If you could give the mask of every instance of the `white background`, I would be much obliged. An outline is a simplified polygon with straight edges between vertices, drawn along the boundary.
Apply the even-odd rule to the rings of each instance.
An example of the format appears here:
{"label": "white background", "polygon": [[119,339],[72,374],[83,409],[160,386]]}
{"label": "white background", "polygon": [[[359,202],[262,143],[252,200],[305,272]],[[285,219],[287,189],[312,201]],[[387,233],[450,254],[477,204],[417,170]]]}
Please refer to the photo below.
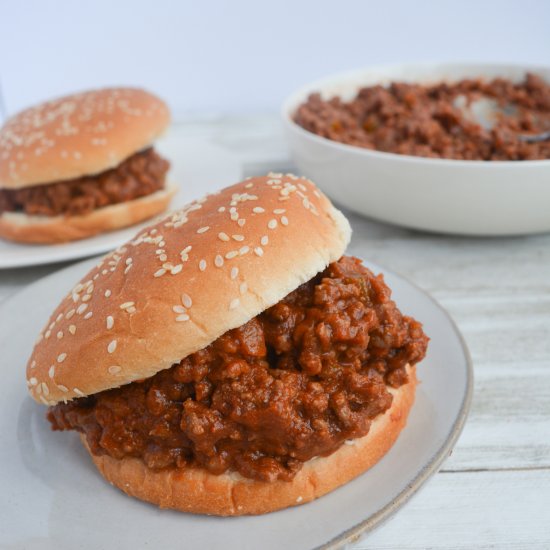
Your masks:
{"label": "white background", "polygon": [[41,99],[96,86],[124,84],[141,85],[155,91],[169,101],[176,119],[191,115],[274,111],[287,94],[301,84],[329,73],[373,64],[418,61],[474,60],[550,64],[550,1],[540,0],[509,1],[471,0],[380,0],[376,1],[346,0],[234,0],[230,1],[106,0],[0,0],[0,78],[5,112],[12,113]]}

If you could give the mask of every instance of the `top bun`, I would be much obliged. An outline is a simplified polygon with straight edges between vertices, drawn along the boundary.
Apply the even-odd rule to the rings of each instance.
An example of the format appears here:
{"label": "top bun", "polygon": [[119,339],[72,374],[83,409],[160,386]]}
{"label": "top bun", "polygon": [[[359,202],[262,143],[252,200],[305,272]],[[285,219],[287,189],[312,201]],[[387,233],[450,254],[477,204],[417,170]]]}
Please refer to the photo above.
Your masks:
{"label": "top bun", "polygon": [[98,392],[150,377],[211,343],[225,332],[246,323],[341,257],[349,241],[351,231],[347,220],[309,180],[291,175],[271,174],[265,177],[249,179],[192,203],[139,232],[134,239],[107,256],[79,282],[55,310],[39,337],[27,366],[27,382],[33,399],[49,405]]}
{"label": "top bun", "polygon": [[99,173],[114,167],[136,152],[149,146],[169,125],[170,115],[167,105],[157,97],[143,90],[130,88],[111,88],[80,93],[49,101],[21,112],[8,120],[0,130],[0,188],[13,189],[44,184]]}

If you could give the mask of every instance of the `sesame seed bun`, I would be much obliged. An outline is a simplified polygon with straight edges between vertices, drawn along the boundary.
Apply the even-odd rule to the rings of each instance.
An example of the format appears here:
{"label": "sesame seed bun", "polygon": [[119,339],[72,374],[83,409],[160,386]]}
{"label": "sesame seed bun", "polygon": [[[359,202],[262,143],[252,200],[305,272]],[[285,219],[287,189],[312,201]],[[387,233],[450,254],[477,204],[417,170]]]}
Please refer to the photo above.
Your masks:
{"label": "sesame seed bun", "polygon": [[[234,472],[215,475],[198,468],[151,470],[140,460],[133,458],[118,460],[107,455],[96,456],[90,453],[93,461],[102,475],[111,483],[129,495],[152,503],[164,508],[172,508],[185,512],[229,516],[265,513],[311,501],[350,481],[376,464],[392,447],[405,425],[414,400],[417,381],[415,368],[408,367],[409,381],[397,389],[387,388],[393,395],[392,406],[383,414],[375,418],[367,435],[361,438],[348,441],[328,457],[317,457],[306,462],[291,482],[282,481],[264,482],[245,478]],[[89,451],[85,437],[81,434],[81,440]]]}
{"label": "sesame seed bun", "polygon": [[95,393],[150,377],[211,343],[224,333],[247,322],[277,302],[342,256],[349,241],[351,232],[348,222],[311,181],[291,175],[272,174],[241,182],[168,215],[139,233],[133,240],[107,256],[81,280],[55,310],[39,337],[27,366],[27,383],[33,399],[48,405]]}
{"label": "sesame seed bun", "polygon": [[133,200],[96,209],[86,215],[70,216],[33,216],[18,212],[5,212],[0,215],[0,237],[18,242],[44,244],[67,242],[85,238],[104,232],[110,231],[135,224],[153,217],[167,209],[170,202],[177,190],[173,185],[159,191]]}
{"label": "sesame seed bun", "polygon": [[87,175],[93,175],[115,167],[131,155],[149,146],[168,126],[170,119],[169,110],[165,103],[155,96],[143,90],[130,88],[109,88],[80,93],[49,101],[23,111],[8,120],[0,130],[0,188],[11,189],[48,184],[54,181],[68,180]]}

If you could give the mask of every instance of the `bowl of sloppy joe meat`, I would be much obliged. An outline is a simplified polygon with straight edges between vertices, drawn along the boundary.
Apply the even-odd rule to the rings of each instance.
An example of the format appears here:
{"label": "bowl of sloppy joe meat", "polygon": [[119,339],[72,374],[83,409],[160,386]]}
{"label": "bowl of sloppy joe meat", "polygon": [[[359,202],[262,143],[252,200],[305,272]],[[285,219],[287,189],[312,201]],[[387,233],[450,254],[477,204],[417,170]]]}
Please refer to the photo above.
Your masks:
{"label": "bowl of sloppy joe meat", "polygon": [[287,98],[281,111],[293,159],[301,173],[311,178],[337,202],[365,216],[410,228],[443,233],[486,236],[527,234],[550,231],[550,133],[544,140],[544,134],[550,132],[550,68],[486,64],[426,64],[381,67],[359,70],[325,78],[302,87]]}

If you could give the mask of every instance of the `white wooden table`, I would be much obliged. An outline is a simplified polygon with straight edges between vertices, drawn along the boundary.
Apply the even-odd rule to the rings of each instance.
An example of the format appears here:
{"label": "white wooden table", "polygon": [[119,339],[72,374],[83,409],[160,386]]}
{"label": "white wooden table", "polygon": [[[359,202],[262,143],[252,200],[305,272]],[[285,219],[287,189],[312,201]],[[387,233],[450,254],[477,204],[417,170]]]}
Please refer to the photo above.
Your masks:
{"label": "white wooden table", "polygon": [[[432,294],[452,315],[465,336],[473,358],[475,374],[475,394],[468,422],[456,448],[439,473],[400,511],[384,525],[351,546],[356,549],[423,549],[427,548],[458,549],[550,549],[550,235],[516,238],[493,238],[481,239],[436,236],[402,229],[371,221],[347,212],[354,230],[350,252],[362,256],[404,275]],[[184,135],[212,141],[240,159],[244,176],[292,168],[276,116],[232,119],[213,117],[180,125],[174,130]],[[68,264],[0,271],[0,301],[41,277]]]}

